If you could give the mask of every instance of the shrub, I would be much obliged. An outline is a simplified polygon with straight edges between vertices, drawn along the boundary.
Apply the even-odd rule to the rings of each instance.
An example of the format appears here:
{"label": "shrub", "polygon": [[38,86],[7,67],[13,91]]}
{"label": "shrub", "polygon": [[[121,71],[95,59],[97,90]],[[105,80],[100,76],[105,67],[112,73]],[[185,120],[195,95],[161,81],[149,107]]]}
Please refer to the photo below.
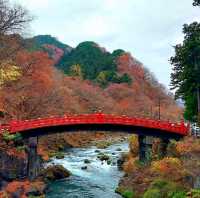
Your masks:
{"label": "shrub", "polygon": [[150,189],[148,190],[144,193],[143,198],[161,198],[160,191],[157,189]]}
{"label": "shrub", "polygon": [[171,140],[168,145],[167,150],[168,155],[172,157],[178,157],[179,155],[179,154],[176,147],[177,143],[175,140]]}
{"label": "shrub", "polygon": [[25,151],[26,147],[27,146],[22,145],[24,146],[17,146],[16,149],[18,152]]}
{"label": "shrub", "polygon": [[4,141],[8,142],[12,141],[16,142],[22,140],[22,138],[21,134],[17,133],[15,134],[11,134],[7,131],[5,132],[4,132],[2,136]]}
{"label": "shrub", "polygon": [[122,197],[127,198],[134,198],[134,194],[135,195],[133,191],[126,190],[126,192],[125,190],[122,194],[121,193]]}
{"label": "shrub", "polygon": [[130,151],[132,156],[134,157],[138,156],[139,150],[138,136],[136,135],[131,135],[129,139],[129,145]]}
{"label": "shrub", "polygon": [[186,198],[187,197],[186,192],[182,191],[176,191],[178,192],[173,192],[169,193],[169,197],[172,198]]}
{"label": "shrub", "polygon": [[200,198],[200,189],[192,189],[190,193],[192,198]]}
{"label": "shrub", "polygon": [[148,190],[144,193],[143,198],[177,198],[186,198],[186,192],[180,187],[173,182],[165,181],[167,180],[158,179],[153,182],[152,183]]}
{"label": "shrub", "polygon": [[171,179],[172,174],[173,176],[173,178],[172,178],[174,181],[183,177],[185,172],[183,166],[181,162],[178,158],[168,157],[166,157],[161,160],[153,162],[152,163],[151,171],[156,173],[165,178],[169,178]]}
{"label": "shrub", "polygon": [[117,187],[115,191],[115,192],[119,194],[123,197],[126,198],[134,198],[135,197],[135,193],[131,190],[128,190],[121,187]]}
{"label": "shrub", "polygon": [[192,138],[186,138],[182,141],[177,142],[176,144],[176,148],[177,152],[181,155],[187,154],[193,152],[197,152],[197,154],[200,150],[200,141],[199,139],[195,139],[191,137]]}

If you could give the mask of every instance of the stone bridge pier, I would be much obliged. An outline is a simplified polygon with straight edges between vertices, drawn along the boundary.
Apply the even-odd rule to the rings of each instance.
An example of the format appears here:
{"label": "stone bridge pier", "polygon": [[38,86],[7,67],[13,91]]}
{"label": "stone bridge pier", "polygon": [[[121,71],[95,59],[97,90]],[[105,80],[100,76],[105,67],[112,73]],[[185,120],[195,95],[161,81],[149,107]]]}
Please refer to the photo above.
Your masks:
{"label": "stone bridge pier", "polygon": [[37,152],[38,138],[39,137],[31,137],[28,139],[27,146],[28,147],[27,150],[28,159],[27,170],[27,175],[30,180],[34,180],[39,174],[41,170],[42,166],[42,162],[40,157],[39,156]]}
{"label": "stone bridge pier", "polygon": [[141,135],[140,134],[138,138],[139,146],[139,161],[145,163],[147,163],[151,161],[152,155],[152,151],[153,137]]}
{"label": "stone bridge pier", "polygon": [[[141,135],[140,134],[138,138],[139,144],[139,161],[146,164],[150,162],[152,159],[152,151],[153,141],[153,137],[149,136]],[[165,138],[161,138],[161,141],[159,146],[160,158],[162,158],[166,156],[167,152],[167,148],[169,141],[169,139]]]}

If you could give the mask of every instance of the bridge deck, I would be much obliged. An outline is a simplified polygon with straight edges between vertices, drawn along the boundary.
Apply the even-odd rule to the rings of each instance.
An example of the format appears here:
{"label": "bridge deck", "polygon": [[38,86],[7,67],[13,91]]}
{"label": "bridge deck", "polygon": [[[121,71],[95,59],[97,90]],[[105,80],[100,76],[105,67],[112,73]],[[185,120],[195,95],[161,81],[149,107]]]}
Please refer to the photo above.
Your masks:
{"label": "bridge deck", "polygon": [[181,136],[185,136],[188,135],[189,131],[189,125],[187,125],[183,122],[177,123],[173,123],[166,121],[156,120],[144,118],[139,118],[124,116],[119,116],[99,113],[98,114],[94,114],[72,115],[66,115],[62,117],[56,117],[44,118],[40,119],[40,118],[36,119],[20,121],[12,121],[9,123],[5,125],[0,125],[0,130],[2,134],[6,129],[11,133],[15,133],[19,132],[20,133],[27,132],[28,130],[32,130],[47,127],[63,126],[78,125],[83,125],[87,124],[92,125],[96,124],[103,125],[107,124],[112,125],[122,125],[127,126],[140,127],[150,129],[156,129],[164,132],[169,133],[177,134]]}

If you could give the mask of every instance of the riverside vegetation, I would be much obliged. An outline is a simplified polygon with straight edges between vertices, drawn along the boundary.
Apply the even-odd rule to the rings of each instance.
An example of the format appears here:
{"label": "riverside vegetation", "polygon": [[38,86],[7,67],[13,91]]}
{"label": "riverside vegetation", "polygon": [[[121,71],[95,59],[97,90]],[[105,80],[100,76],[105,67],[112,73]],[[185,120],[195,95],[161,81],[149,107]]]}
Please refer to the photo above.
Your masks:
{"label": "riverside vegetation", "polygon": [[146,165],[142,164],[138,161],[138,144],[136,135],[130,138],[130,146],[129,144],[130,151],[126,157],[125,161],[123,165],[123,169],[125,173],[124,177],[122,178],[116,191],[126,198],[140,198],[138,197],[147,198],[196,198],[200,197],[200,179],[199,162],[200,140],[192,137],[188,137],[178,142],[172,140],[169,144],[167,150],[167,156],[163,158],[160,158],[159,153],[159,148],[158,144],[159,140],[155,140],[152,153],[152,162]]}

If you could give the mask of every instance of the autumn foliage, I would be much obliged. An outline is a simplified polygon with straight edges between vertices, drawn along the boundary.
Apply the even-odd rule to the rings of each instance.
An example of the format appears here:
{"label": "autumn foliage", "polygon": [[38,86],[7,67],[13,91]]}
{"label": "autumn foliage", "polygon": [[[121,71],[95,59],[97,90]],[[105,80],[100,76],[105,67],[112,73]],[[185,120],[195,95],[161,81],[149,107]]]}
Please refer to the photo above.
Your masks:
{"label": "autumn foliage", "polygon": [[[3,117],[5,122],[11,119],[26,119],[67,114],[92,113],[98,111],[123,115],[147,117],[158,118],[158,98],[161,98],[161,119],[172,119],[173,121],[181,117],[182,111],[175,103],[172,97],[167,94],[165,89],[148,73],[141,63],[135,59],[128,53],[123,52],[122,54],[116,57],[117,70],[120,77],[127,73],[131,76],[132,84],[122,83],[112,83],[104,89],[95,83],[89,80],[84,80],[82,71],[80,65],[75,63],[69,76],[65,75],[54,66],[58,59],[64,55],[61,48],[48,44],[43,47],[53,52],[53,57],[43,51],[37,51],[29,52],[22,48],[8,61],[1,63],[8,65],[5,70],[1,67],[3,76],[0,81],[1,85],[0,94],[0,108],[4,113]],[[18,38],[17,46],[22,46],[22,41]],[[100,53],[106,53],[105,50]]]}
{"label": "autumn foliage", "polygon": [[15,197],[15,194],[18,193],[20,197],[21,198],[25,198],[32,197],[27,195],[32,189],[39,191],[38,192],[38,194],[42,195],[40,196],[42,197],[45,186],[44,182],[38,181],[31,182],[27,180],[23,181],[14,181],[9,183],[4,190],[5,191],[0,191],[0,197],[3,198],[8,198]]}
{"label": "autumn foliage", "polygon": [[[158,173],[160,175],[165,178],[171,179],[176,181],[177,180],[180,178],[182,178],[184,173],[184,170],[182,162],[181,163],[180,159],[171,157],[166,157],[161,160],[157,161],[154,161],[152,164],[151,171]],[[173,179],[172,177],[173,174]]]}

